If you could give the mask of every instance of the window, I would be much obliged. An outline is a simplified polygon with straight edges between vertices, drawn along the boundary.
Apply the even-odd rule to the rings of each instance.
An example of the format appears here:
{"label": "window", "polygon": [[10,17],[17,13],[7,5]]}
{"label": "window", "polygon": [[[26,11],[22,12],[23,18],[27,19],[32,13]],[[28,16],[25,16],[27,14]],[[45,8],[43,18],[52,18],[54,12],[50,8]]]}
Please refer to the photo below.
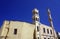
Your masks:
{"label": "window", "polygon": [[46,39],[45,37],[44,39]]}
{"label": "window", "polygon": [[39,31],[39,27],[37,25],[37,31]]}
{"label": "window", "polygon": [[39,19],[40,18],[36,18],[34,19],[38,21]]}
{"label": "window", "polygon": [[43,33],[45,33],[45,28],[43,28]]}
{"label": "window", "polygon": [[51,35],[52,34],[52,30],[50,30]]}
{"label": "window", "polygon": [[14,33],[16,36],[17,32],[17,29],[14,29]]}
{"label": "window", "polygon": [[47,33],[49,34],[49,29],[47,29]]}

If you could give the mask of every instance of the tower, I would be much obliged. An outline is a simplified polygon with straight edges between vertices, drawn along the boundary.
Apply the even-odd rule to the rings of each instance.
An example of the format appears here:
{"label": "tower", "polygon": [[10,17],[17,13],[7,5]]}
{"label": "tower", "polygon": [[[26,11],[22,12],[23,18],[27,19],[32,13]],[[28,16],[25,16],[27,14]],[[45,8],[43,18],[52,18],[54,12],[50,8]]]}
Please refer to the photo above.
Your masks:
{"label": "tower", "polygon": [[53,23],[51,15],[51,12],[49,8],[48,10],[48,14],[50,25],[52,27],[53,31],[54,39],[56,39],[55,35],[54,26],[53,28]]}
{"label": "tower", "polygon": [[51,12],[49,8],[48,10],[48,14],[50,25],[53,29],[54,28],[53,25],[52,17],[51,16]]}
{"label": "tower", "polygon": [[40,39],[40,23],[39,19],[40,21],[39,15],[39,11],[35,8],[33,11],[33,20],[35,27],[35,39]]}

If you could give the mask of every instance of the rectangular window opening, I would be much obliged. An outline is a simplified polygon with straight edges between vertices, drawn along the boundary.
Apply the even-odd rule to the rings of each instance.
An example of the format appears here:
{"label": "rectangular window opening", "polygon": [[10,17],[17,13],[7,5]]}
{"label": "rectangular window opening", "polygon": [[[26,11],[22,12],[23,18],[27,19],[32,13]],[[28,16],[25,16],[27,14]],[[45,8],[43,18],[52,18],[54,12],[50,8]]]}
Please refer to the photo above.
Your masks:
{"label": "rectangular window opening", "polygon": [[47,33],[49,34],[49,29],[47,29]]}
{"label": "rectangular window opening", "polygon": [[45,28],[43,28],[43,32],[45,33]]}
{"label": "rectangular window opening", "polygon": [[14,29],[14,33],[16,36],[17,32],[17,29]]}
{"label": "rectangular window opening", "polygon": [[51,35],[52,34],[52,30],[50,30]]}

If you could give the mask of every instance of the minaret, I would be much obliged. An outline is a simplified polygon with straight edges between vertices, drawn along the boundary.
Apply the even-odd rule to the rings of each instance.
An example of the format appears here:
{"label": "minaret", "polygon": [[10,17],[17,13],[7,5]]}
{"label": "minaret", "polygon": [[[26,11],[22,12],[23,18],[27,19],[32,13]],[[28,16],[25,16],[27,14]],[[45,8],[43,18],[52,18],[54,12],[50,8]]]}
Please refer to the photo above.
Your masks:
{"label": "minaret", "polygon": [[33,20],[35,27],[35,39],[40,39],[40,23],[39,19],[40,21],[39,16],[39,11],[35,8],[33,11]]}
{"label": "minaret", "polygon": [[51,12],[49,8],[48,10],[48,14],[50,25],[53,29],[54,28],[53,25],[52,17],[51,16]]}
{"label": "minaret", "polygon": [[57,39],[55,37],[55,33],[53,25],[52,17],[51,16],[51,12],[49,8],[48,10],[48,14],[50,25],[52,27],[53,31],[54,39]]}

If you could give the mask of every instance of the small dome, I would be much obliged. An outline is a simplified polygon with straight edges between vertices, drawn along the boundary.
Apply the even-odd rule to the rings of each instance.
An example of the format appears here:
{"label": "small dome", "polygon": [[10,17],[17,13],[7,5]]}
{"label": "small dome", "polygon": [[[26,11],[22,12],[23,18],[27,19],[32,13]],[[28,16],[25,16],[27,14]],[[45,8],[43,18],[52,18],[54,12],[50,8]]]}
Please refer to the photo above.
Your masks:
{"label": "small dome", "polygon": [[32,12],[34,13],[38,13],[40,11],[35,8]]}

